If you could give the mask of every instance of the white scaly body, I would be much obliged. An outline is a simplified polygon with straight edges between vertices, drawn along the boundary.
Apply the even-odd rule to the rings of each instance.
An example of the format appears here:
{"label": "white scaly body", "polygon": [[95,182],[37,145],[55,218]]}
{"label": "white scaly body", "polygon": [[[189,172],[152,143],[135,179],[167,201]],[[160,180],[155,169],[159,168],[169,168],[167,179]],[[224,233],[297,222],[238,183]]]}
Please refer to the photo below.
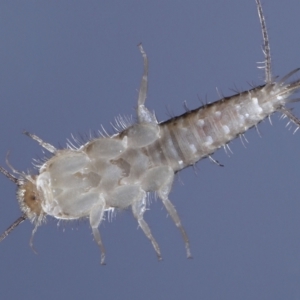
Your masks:
{"label": "white scaly body", "polygon": [[[299,80],[289,84],[285,82],[292,73],[275,83],[271,78],[269,47],[260,3],[258,2],[259,14],[264,35],[266,59],[266,84],[191,111],[162,123],[158,123],[154,115],[145,106],[147,91],[147,82],[148,64],[146,55],[140,45],[144,61],[144,72],[139,95],[137,110],[138,122],[113,136],[96,138],[79,147],[60,150],[44,142],[35,135],[26,133],[54,155],[39,167],[38,174],[33,176],[21,173],[18,179],[9,174],[1,167],[2,172],[19,186],[18,196],[23,215],[18,223],[27,218],[35,222],[34,232],[47,215],[59,219],[77,219],[85,217],[89,218],[94,237],[101,250],[101,263],[105,262],[105,252],[98,228],[106,211],[130,207],[139,225],[151,242],[159,259],[162,259],[159,247],[143,217],[146,207],[147,192],[155,192],[182,233],[187,253],[187,257],[191,257],[189,241],[178,215],[168,196],[171,189],[175,173],[210,155],[276,111],[281,111],[299,126],[298,122],[284,106],[290,101],[290,97],[300,86]],[[12,229],[8,229],[0,239],[1,241]]]}

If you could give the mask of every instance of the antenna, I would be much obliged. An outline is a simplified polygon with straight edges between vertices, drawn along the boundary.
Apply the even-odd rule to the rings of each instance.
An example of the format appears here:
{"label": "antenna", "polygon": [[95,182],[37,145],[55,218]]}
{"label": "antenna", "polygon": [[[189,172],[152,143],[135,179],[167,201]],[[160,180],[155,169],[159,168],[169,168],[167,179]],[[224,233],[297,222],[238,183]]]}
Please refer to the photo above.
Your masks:
{"label": "antenna", "polygon": [[4,240],[10,233],[13,229],[14,229],[25,220],[27,219],[27,218],[26,214],[24,214],[16,220],[13,224],[9,226],[5,232],[0,236],[0,242]]}

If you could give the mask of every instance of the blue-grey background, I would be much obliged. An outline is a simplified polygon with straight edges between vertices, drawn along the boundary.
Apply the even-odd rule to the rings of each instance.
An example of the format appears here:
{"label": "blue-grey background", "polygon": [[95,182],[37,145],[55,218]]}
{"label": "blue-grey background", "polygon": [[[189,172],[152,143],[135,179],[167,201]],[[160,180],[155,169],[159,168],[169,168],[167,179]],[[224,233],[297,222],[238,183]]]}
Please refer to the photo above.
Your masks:
{"label": "blue-grey background", "polygon": [[[238,139],[229,145],[234,153],[229,158],[222,149],[214,157],[224,164],[224,169],[206,160],[198,163],[196,172],[190,168],[179,173],[170,196],[179,213],[190,238],[193,260],[187,260],[181,236],[159,201],[154,201],[145,215],[161,248],[164,260],[158,263],[153,248],[137,225],[130,210],[119,213],[112,222],[105,221],[100,227],[107,252],[107,265],[103,268],[99,263],[99,251],[94,241],[87,221],[62,223],[49,219],[46,225],[40,227],[35,237],[36,256],[28,245],[33,226],[27,220],[0,245],[0,283],[1,299],[248,299],[300,299],[300,184],[300,133],[294,134],[285,128],[285,123],[276,114],[272,119],[273,125],[266,121],[259,125],[261,139],[254,129],[245,134],[249,141],[246,150]],[[0,1],[0,164],[5,165],[6,151],[11,150],[10,161],[18,170],[32,170],[31,159],[43,156],[39,145],[20,133],[26,129],[56,146],[64,146],[67,138],[99,129],[101,124],[108,129],[115,116],[134,114],[142,70],[142,58],[136,46],[141,41],[149,57],[149,90],[147,106],[155,111],[159,120],[182,113],[185,99],[190,109],[200,105],[199,98],[212,102],[219,98],[216,88],[225,95],[232,95],[230,88],[249,89],[249,83],[262,84],[264,73],[256,68],[256,62],[263,60],[261,31],[254,0],[178,1],[30,1]],[[282,76],[300,65],[300,0],[279,1],[264,0],[263,5],[270,37],[274,75]],[[0,181],[0,228],[3,232],[20,215],[13,184],[2,175]],[[295,113],[300,116],[299,104],[295,104]]]}

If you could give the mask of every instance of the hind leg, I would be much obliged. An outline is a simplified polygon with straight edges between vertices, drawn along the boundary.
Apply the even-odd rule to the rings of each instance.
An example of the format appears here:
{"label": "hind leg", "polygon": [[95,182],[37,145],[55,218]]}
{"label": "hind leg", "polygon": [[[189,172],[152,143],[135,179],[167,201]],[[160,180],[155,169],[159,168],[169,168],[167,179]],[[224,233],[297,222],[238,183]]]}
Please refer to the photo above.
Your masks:
{"label": "hind leg", "polygon": [[182,235],[185,245],[187,256],[189,258],[193,257],[191,255],[189,240],[186,232],[182,225],[181,221],[177,212],[175,208],[171,202],[168,198],[172,185],[174,178],[174,174],[173,170],[169,167],[163,166],[155,167],[150,169],[146,172],[141,180],[142,188],[147,191],[156,191],[158,195],[175,224],[180,231]]}
{"label": "hind leg", "polygon": [[161,199],[167,211],[171,217],[176,226],[180,231],[185,244],[187,258],[192,258],[190,247],[189,239],[185,230],[182,224],[178,214],[174,206],[168,198],[168,195],[170,191],[171,185],[169,184],[165,184],[165,185],[161,187],[158,191],[159,198]]}
{"label": "hind leg", "polygon": [[150,240],[153,246],[158,258],[158,260],[162,260],[160,249],[158,244],[154,238],[148,225],[145,221],[143,217],[143,215],[146,210],[146,193],[144,193],[144,195],[142,199],[134,202],[132,205],[132,211],[134,216],[137,220],[139,225],[148,239]]}

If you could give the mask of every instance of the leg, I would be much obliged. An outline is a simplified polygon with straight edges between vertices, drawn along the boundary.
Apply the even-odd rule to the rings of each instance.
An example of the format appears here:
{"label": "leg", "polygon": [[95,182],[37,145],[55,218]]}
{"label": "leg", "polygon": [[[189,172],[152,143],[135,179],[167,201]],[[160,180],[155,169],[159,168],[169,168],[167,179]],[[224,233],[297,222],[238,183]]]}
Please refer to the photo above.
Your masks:
{"label": "leg", "polygon": [[143,57],[144,65],[144,70],[140,87],[138,99],[138,105],[137,109],[138,121],[140,123],[153,123],[157,124],[157,121],[155,115],[148,110],[145,106],[146,96],[147,98],[148,82],[148,61],[147,56],[141,44],[138,45],[138,46],[141,53]]}
{"label": "leg", "polygon": [[190,247],[189,239],[185,230],[182,225],[181,221],[177,212],[174,206],[168,198],[168,195],[170,191],[173,180],[173,177],[172,180],[166,183],[162,186],[160,188],[158,191],[158,194],[164,205],[167,211],[171,217],[177,227],[180,231],[182,235],[185,245],[187,256],[187,258],[192,258]]}
{"label": "leg", "polygon": [[162,166],[154,167],[148,170],[141,179],[142,190],[143,189],[147,191],[156,191],[159,197],[162,201],[167,211],[171,217],[175,224],[179,229],[182,235],[185,245],[188,259],[192,257],[191,255],[189,241],[188,237],[182,225],[179,217],[177,212],[175,208],[168,198],[172,185],[174,177],[174,172],[170,167]]}
{"label": "leg", "polygon": [[89,216],[90,221],[90,225],[91,225],[94,238],[98,245],[100,249],[101,255],[101,264],[105,266],[105,249],[103,244],[101,238],[98,228],[103,218],[104,213],[105,209],[105,200],[101,193],[99,203],[94,206],[93,207],[90,213],[90,218]]}
{"label": "leg", "polygon": [[153,246],[158,258],[158,260],[162,260],[160,249],[158,244],[154,238],[148,225],[143,218],[143,215],[146,209],[146,193],[145,193],[142,199],[134,202],[132,205],[132,211],[134,216],[137,220],[139,225],[148,239],[150,240]]}

